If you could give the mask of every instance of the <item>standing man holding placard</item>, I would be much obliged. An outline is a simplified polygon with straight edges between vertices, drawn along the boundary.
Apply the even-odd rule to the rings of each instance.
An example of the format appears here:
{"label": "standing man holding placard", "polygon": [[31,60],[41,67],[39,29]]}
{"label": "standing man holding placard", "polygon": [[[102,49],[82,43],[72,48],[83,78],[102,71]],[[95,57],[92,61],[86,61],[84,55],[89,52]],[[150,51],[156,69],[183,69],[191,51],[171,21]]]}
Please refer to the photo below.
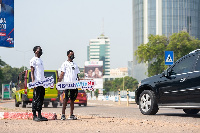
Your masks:
{"label": "standing man holding placard", "polygon": [[[43,81],[44,79],[44,69],[43,62],[40,57],[42,54],[42,50],[40,46],[35,46],[33,49],[35,55],[30,61],[31,72],[31,76],[32,82]],[[44,99],[45,92],[45,88],[42,86],[38,86],[34,88],[33,95],[32,105],[33,119],[35,121],[48,121],[48,119],[44,117],[42,117],[41,112]],[[38,112],[38,116],[37,118],[36,111]]]}
{"label": "standing man holding placard", "polygon": [[[75,81],[79,80],[78,73],[80,73],[79,69],[76,63],[73,62],[74,56],[74,52],[71,50],[67,51],[67,53],[68,59],[62,64],[61,69],[61,74],[60,74],[58,82],[61,82],[63,78],[64,82],[77,82]],[[63,92],[65,92],[65,99],[63,100],[63,104],[61,120],[65,120],[66,119],[65,116],[65,110],[67,105],[67,101],[69,100],[70,97],[70,113],[68,119],[75,120],[77,119],[76,116],[73,115],[74,106],[74,102],[76,99],[78,93],[78,89],[76,88],[72,88],[74,89],[67,89]],[[70,91],[70,95],[68,94]]]}

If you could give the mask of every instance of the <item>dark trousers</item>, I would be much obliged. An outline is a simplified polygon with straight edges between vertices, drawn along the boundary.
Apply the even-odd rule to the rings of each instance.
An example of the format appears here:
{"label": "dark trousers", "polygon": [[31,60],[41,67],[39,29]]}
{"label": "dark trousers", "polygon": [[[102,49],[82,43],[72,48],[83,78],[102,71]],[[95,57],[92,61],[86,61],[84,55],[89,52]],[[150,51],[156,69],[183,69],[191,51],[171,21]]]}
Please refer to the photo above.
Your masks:
{"label": "dark trousers", "polygon": [[43,86],[39,86],[35,88],[33,92],[32,108],[33,113],[35,111],[41,111],[42,110],[43,100],[44,102],[45,88]]}

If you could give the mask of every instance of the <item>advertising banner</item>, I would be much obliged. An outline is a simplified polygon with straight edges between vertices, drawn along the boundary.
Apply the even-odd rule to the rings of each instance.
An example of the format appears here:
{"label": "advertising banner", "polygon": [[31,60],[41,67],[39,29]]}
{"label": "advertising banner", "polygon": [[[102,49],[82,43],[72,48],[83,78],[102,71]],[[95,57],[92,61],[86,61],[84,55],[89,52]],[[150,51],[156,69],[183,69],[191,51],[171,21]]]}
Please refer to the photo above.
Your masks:
{"label": "advertising banner", "polygon": [[14,0],[0,0],[0,47],[6,47],[13,48],[14,46]]}
{"label": "advertising banner", "polygon": [[10,99],[11,98],[10,95],[10,85],[8,84],[2,84],[2,99]]}
{"label": "advertising banner", "polygon": [[84,73],[84,78],[87,79],[92,79],[94,80],[96,84],[95,83],[94,89],[103,89],[103,61],[87,61],[85,62]]}

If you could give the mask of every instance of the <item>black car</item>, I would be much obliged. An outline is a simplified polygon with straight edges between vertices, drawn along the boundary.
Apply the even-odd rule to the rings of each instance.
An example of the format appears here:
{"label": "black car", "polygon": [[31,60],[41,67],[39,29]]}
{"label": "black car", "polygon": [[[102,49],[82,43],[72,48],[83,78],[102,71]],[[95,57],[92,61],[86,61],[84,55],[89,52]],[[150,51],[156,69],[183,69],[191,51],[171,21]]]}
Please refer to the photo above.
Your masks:
{"label": "black car", "polygon": [[200,110],[200,49],[188,53],[190,54],[184,56],[177,61],[171,66],[167,69],[161,74],[142,80],[138,86],[137,90],[135,92],[135,100],[138,105],[140,110],[142,114],[147,115],[153,115],[157,113],[159,109],[159,108],[163,107],[181,109],[187,114],[197,114]]}

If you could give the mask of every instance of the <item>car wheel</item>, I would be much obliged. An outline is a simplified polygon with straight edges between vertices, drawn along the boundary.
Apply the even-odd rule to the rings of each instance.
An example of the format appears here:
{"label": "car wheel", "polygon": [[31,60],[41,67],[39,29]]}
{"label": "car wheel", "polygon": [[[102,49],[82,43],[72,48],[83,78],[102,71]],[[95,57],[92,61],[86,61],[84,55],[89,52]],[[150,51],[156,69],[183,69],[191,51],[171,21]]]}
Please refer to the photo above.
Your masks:
{"label": "car wheel", "polygon": [[15,107],[19,107],[19,104],[16,99],[16,95],[15,97]]}
{"label": "car wheel", "polygon": [[81,104],[78,105],[81,106]]}
{"label": "car wheel", "polygon": [[197,114],[200,110],[196,109],[183,109],[183,111],[187,114]]}
{"label": "car wheel", "polygon": [[85,103],[84,106],[87,106],[87,103]]}
{"label": "car wheel", "polygon": [[60,106],[62,106],[62,103],[60,101]]}
{"label": "car wheel", "polygon": [[48,102],[44,102],[44,107],[48,107],[49,103]]}
{"label": "car wheel", "polygon": [[157,104],[155,95],[153,91],[149,90],[145,90],[140,94],[139,101],[139,108],[142,114],[147,115],[153,115],[157,113],[158,111],[158,106]]}
{"label": "car wheel", "polygon": [[53,108],[57,108],[58,104],[58,102],[52,102]]}

